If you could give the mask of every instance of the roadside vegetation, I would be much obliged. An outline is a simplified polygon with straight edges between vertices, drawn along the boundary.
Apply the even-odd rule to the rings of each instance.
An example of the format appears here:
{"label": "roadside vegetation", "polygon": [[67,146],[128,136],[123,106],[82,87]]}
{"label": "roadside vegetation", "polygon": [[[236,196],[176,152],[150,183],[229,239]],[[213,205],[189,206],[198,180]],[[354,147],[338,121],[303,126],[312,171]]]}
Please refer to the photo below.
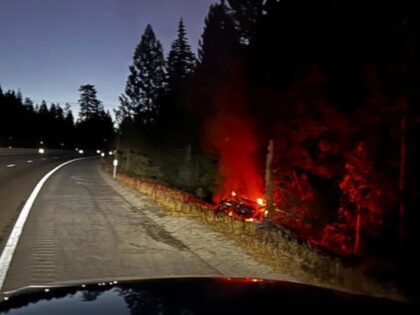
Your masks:
{"label": "roadside vegetation", "polygon": [[[245,249],[248,254],[259,262],[269,266],[280,272],[284,272],[302,282],[325,287],[338,289],[356,293],[401,300],[407,299],[396,283],[379,281],[364,274],[358,265],[353,262],[344,260],[316,248],[304,241],[300,240],[288,230],[266,222],[259,223],[236,220],[228,216],[215,215],[213,206],[194,195],[181,190],[171,188],[156,181],[146,180],[139,177],[122,174],[118,174],[116,179],[130,189],[147,195],[172,214],[189,217],[195,219],[232,240],[239,246]],[[101,162],[103,170],[111,176],[112,172],[109,161],[105,160]]]}
{"label": "roadside vegetation", "polygon": [[[197,55],[192,52],[188,42],[188,27],[180,20],[177,34],[169,52],[165,54],[152,26],[148,24],[134,53],[125,89],[120,98],[120,108],[115,112],[119,128],[115,143],[120,169],[126,174],[187,192],[214,207],[222,201],[237,196],[252,200],[263,199],[269,209],[268,216],[279,230],[287,230],[301,241],[333,257],[338,257],[363,273],[384,282],[405,283],[408,290],[416,291],[417,258],[410,249],[415,248],[419,242],[417,230],[419,198],[419,152],[416,148],[415,135],[419,133],[419,110],[414,101],[420,95],[416,61],[412,56],[418,48],[414,29],[406,26],[417,23],[409,10],[399,13],[385,3],[380,5],[381,15],[376,14],[378,6],[370,1],[359,11],[353,1],[343,1],[338,4],[323,1],[315,3],[300,1],[242,1],[228,0],[211,6],[207,15]],[[327,269],[335,265],[326,262]],[[303,2],[307,10],[301,10]]]}

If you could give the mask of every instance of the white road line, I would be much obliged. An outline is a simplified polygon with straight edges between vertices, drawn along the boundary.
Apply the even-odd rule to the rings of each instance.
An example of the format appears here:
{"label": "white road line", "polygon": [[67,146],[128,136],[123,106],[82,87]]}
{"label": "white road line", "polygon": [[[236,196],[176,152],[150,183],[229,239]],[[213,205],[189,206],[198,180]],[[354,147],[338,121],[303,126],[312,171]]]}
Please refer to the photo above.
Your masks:
{"label": "white road line", "polygon": [[64,166],[70,163],[81,160],[90,158],[92,157],[85,157],[71,160],[63,163],[59,165],[46,174],[37,184],[23,207],[18,218],[8,239],[6,244],[0,257],[0,291],[2,290],[11,261],[15,251],[26,220],[38,194],[47,180],[51,176],[58,170]]}
{"label": "white road line", "polygon": [[27,160],[27,163],[32,163],[34,161],[30,160]]}
{"label": "white road line", "polygon": [[5,167],[9,168],[14,167],[17,165],[15,164],[10,164]]}

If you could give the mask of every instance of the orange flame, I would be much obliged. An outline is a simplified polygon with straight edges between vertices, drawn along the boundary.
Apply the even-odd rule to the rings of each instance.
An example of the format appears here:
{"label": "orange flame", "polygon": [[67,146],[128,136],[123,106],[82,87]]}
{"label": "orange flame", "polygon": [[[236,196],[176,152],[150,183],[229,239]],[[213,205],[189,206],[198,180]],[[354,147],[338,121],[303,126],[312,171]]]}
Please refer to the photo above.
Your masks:
{"label": "orange flame", "polygon": [[258,205],[263,206],[265,205],[265,202],[263,198],[257,198],[256,202],[257,202]]}

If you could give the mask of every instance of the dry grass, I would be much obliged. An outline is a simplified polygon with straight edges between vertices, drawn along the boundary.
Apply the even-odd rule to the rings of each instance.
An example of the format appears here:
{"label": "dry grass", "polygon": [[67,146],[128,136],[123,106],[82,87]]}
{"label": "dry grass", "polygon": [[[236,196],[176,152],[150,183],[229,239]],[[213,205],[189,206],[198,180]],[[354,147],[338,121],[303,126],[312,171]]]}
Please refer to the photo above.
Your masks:
{"label": "dry grass", "polygon": [[[264,223],[242,222],[227,216],[218,216],[214,214],[210,205],[187,193],[170,188],[162,184],[125,175],[119,173],[117,180],[129,187],[150,197],[167,210],[175,214],[194,218],[205,224],[215,231],[219,232],[232,239],[256,260],[282,272],[286,271],[289,275],[298,279],[303,282],[326,287],[336,288],[347,291],[396,299],[404,299],[390,284],[383,284],[368,278],[353,268],[344,265],[340,259],[323,254],[318,250],[305,243],[300,242],[287,231],[279,227]],[[106,171],[111,171],[104,164]]]}

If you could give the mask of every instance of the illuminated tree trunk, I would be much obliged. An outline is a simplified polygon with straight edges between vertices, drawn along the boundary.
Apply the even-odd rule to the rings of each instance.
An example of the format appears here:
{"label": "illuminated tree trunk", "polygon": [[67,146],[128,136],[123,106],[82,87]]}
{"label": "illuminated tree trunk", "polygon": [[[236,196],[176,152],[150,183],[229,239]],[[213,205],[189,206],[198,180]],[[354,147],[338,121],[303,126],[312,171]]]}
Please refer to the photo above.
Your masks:
{"label": "illuminated tree trunk", "polygon": [[355,226],[355,235],[354,250],[354,254],[357,254],[359,250],[360,234],[360,222],[361,218],[360,209],[358,208],[357,210]]}
{"label": "illuminated tree trunk", "polygon": [[406,157],[406,122],[407,104],[405,100],[401,100],[401,106],[402,112],[400,126],[400,166],[399,187],[399,191],[400,195],[399,202],[399,230],[400,242],[405,238],[405,226],[404,222],[405,214],[404,193],[405,187],[405,179]]}
{"label": "illuminated tree trunk", "polygon": [[273,158],[274,144],[272,140],[269,141],[267,156],[266,157],[265,185],[266,191],[266,198],[267,208],[268,212],[267,219],[272,219],[274,215],[274,182],[273,173],[272,162]]}

